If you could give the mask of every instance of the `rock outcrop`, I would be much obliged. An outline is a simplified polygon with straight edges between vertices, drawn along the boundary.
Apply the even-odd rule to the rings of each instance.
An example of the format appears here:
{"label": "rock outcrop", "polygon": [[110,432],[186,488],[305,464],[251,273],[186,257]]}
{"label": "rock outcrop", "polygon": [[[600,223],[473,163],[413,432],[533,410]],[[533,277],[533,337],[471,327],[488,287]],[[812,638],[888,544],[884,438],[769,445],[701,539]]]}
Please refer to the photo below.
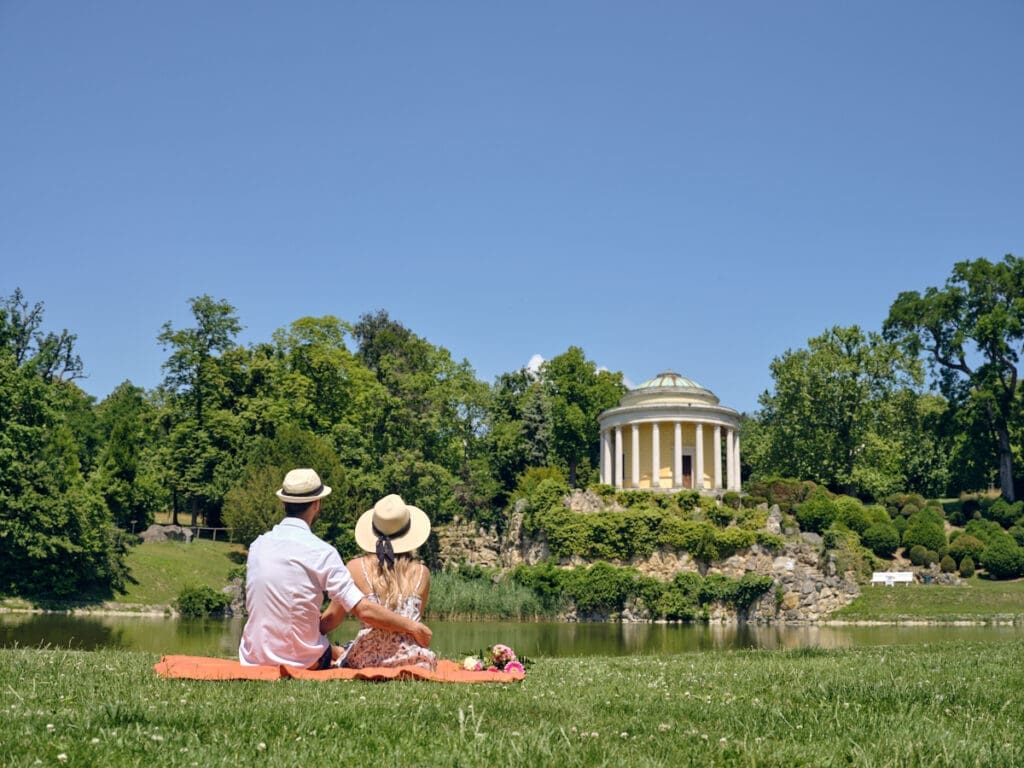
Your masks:
{"label": "rock outcrop", "polygon": [[[635,567],[640,573],[667,581],[682,572],[697,572],[703,576],[716,573],[737,579],[748,573],[772,576],[776,586],[743,612],[721,605],[713,606],[709,619],[718,622],[749,621],[763,622],[780,621],[791,623],[818,622],[851,602],[861,591],[854,573],[838,573],[834,554],[823,553],[821,537],[814,534],[789,534],[782,550],[776,552],[757,545],[722,560],[706,563],[696,561],[685,551],[660,549],[645,557],[637,557],[627,561],[612,561],[615,565]],[[521,563],[532,565],[549,558],[549,551],[544,538],[527,536],[523,529],[524,504],[520,502],[515,508],[504,535],[464,520],[437,527],[439,545],[438,554],[442,567],[465,564],[489,568],[510,569]],[[582,514],[605,510],[601,498],[592,493],[578,491],[565,498],[566,506]],[[777,535],[783,533],[781,513],[776,505],[769,512],[766,530]],[[647,620],[647,616],[631,605],[618,618],[625,621]],[[581,558],[569,558],[559,563],[564,567],[586,564]],[[599,617],[577,617],[571,614],[567,619]]]}

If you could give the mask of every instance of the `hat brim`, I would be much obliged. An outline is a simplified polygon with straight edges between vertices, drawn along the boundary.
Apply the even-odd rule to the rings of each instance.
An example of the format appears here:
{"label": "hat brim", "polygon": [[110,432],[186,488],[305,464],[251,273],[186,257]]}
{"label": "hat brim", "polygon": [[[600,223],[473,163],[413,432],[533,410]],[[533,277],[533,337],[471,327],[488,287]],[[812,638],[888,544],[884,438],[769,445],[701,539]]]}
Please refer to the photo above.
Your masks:
{"label": "hat brim", "polygon": [[[424,544],[429,537],[431,529],[430,519],[425,512],[417,507],[406,504],[410,516],[409,529],[401,536],[391,538],[393,551],[397,554],[413,551]],[[376,552],[377,537],[373,529],[373,519],[374,509],[363,512],[357,522],[354,531],[354,537],[357,544],[363,551],[370,553]]]}
{"label": "hat brim", "polygon": [[275,495],[282,501],[288,503],[308,503],[328,496],[332,491],[331,486],[323,485],[318,494],[314,495],[296,496],[285,494],[283,488],[276,490]]}

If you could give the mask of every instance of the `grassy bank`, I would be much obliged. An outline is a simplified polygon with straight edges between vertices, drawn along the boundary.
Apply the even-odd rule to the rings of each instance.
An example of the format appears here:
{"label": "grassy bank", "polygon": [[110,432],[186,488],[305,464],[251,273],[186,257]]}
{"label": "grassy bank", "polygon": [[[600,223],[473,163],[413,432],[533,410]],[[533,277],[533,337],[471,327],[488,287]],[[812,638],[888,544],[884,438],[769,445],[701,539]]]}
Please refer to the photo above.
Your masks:
{"label": "grassy bank", "polygon": [[995,581],[973,577],[960,587],[914,584],[889,587],[863,585],[861,594],[853,603],[833,614],[832,619],[856,621],[887,621],[891,622],[910,621],[1024,621],[1024,579],[1009,581]]}
{"label": "grassy bank", "polygon": [[1024,643],[960,644],[791,652],[717,652],[661,657],[538,659],[521,684],[467,686],[426,683],[193,682],[159,680],[152,671],[154,655],[124,652],[0,650],[0,763],[4,765],[175,766],[260,764],[282,766],[361,763],[442,766],[539,765],[548,766],[849,766],[1018,766],[1024,764],[1024,736],[1016,726],[1024,716]]}

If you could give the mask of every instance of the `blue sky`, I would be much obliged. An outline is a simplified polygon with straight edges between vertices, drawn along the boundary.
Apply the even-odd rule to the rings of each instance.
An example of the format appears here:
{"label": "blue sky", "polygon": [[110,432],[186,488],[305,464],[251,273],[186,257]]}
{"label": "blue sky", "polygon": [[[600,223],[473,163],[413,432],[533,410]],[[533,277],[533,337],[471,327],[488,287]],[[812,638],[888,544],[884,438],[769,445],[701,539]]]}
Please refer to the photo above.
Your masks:
{"label": "blue sky", "polygon": [[577,345],[593,360],[637,383],[669,368],[696,379],[737,410],[752,411],[770,382],[770,360],[836,324],[878,330],[898,292],[943,284],[956,261],[1024,253],[1024,59],[1019,54],[1024,2],[860,2],[326,2],[0,2],[0,296],[21,287],[29,300],[46,303],[46,328],[74,331],[88,376],[82,387],[101,398],[124,379],[148,388],[158,384],[165,355],[155,340],[164,322],[189,325],[188,298],[206,293],[234,304],[245,327],[242,343],[261,341],[301,316],[332,314],[349,321],[379,309],[472,366],[483,381]]}

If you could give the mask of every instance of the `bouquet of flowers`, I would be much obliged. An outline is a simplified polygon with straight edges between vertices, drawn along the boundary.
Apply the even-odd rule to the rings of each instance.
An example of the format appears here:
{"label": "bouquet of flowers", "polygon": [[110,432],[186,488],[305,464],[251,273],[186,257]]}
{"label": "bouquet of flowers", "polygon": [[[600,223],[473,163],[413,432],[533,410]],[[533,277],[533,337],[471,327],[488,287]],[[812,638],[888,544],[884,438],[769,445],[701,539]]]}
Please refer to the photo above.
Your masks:
{"label": "bouquet of flowers", "polygon": [[472,671],[485,670],[489,671],[518,672],[525,674],[524,660],[520,660],[511,647],[503,644],[496,644],[489,649],[480,652],[479,656],[467,656],[463,662],[463,668]]}

